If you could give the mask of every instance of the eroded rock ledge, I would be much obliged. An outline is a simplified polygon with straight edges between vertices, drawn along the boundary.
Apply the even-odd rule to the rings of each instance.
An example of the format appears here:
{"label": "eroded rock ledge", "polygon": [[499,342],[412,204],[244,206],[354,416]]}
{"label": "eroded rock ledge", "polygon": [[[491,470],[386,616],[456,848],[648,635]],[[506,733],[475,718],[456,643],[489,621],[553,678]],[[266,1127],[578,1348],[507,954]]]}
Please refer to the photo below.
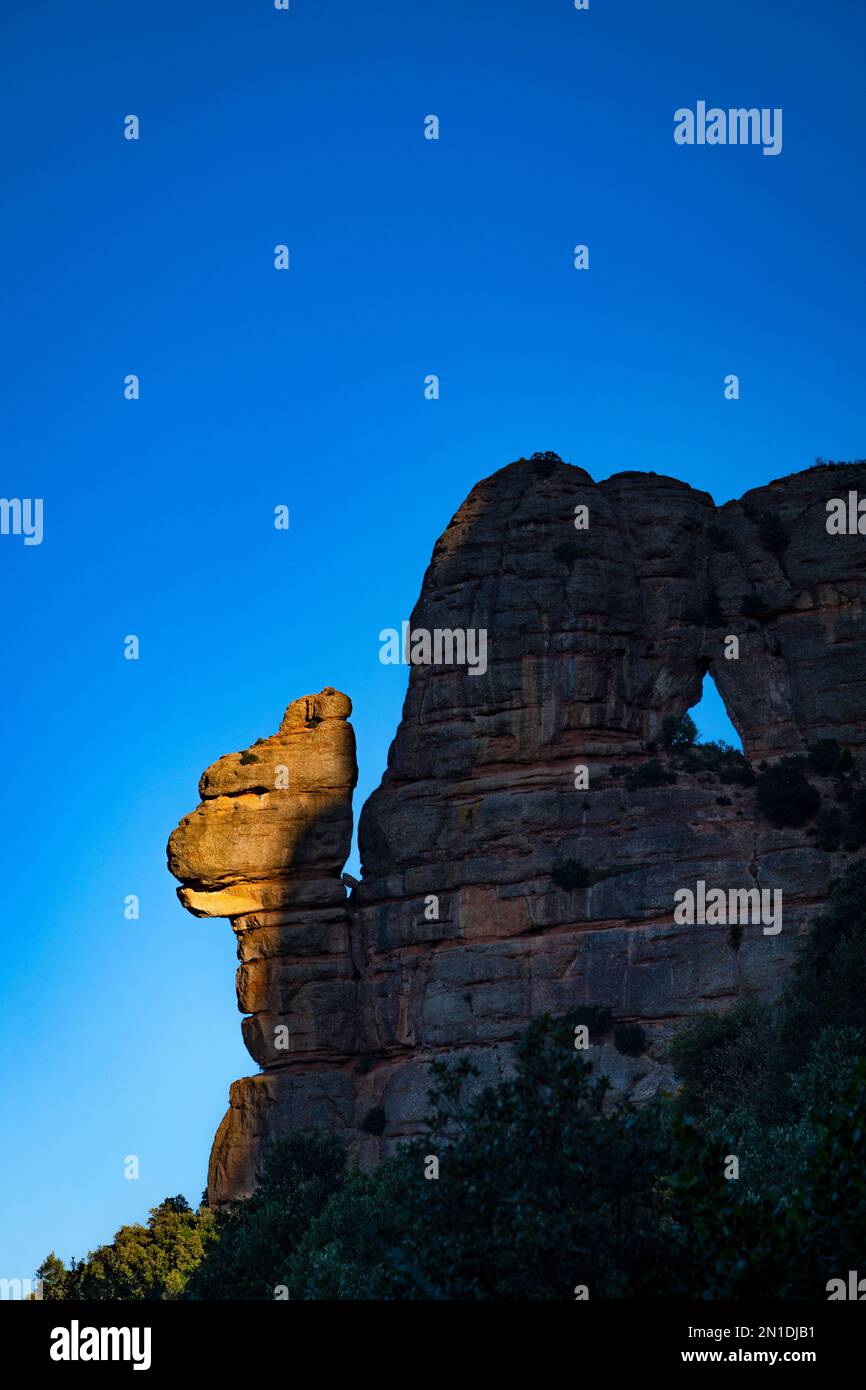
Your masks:
{"label": "eroded rock ledge", "polygon": [[[245,1041],[262,1072],[236,1082],[210,1158],[209,1195],[216,1204],[252,1191],[264,1147],[296,1126],[312,1124],[339,1130],[369,1162],[420,1126],[433,1058],[469,1052],[487,1081],[507,1067],[508,1044],[534,1014],[591,1003],[644,1026],[649,1046],[634,1058],[603,1042],[592,1052],[598,1065],[639,1097],[668,1082],[664,1040],[675,1022],[696,1008],[726,1005],[746,990],[770,997],[780,986],[799,935],[848,857],[819,849],[805,827],[777,829],[757,815],[753,787],[718,785],[707,772],[680,772],[674,784],[628,790],[621,773],[647,764],[667,717],[677,718],[699,698],[704,672],[711,672],[755,765],[833,738],[860,761],[866,744],[866,537],[828,535],[825,503],[855,487],[866,497],[866,466],[825,467],[791,475],[717,509],[708,494],[663,476],[627,471],[597,485],[585,471],[543,454],[513,463],[477,485],[436,544],[411,621],[413,629],[487,629],[489,662],[483,677],[457,665],[414,665],[383,782],[362,809],[359,827],[363,879],[348,898],[340,875],[350,847],[356,766],[349,698],[331,689],[292,702],[277,733],[212,765],[200,780],[201,805],[170,836],[168,861],[184,905],[197,915],[230,917],[239,943],[238,995]],[[674,892],[700,878],[714,886],[781,888],[785,928],[774,938],[755,926],[680,926],[673,921]],[[590,870],[581,888],[557,887],[555,870],[573,860]],[[589,788],[574,789],[575,766],[589,768]],[[729,634],[739,636],[739,659],[723,655]],[[574,529],[577,506],[588,507],[589,528]]]}

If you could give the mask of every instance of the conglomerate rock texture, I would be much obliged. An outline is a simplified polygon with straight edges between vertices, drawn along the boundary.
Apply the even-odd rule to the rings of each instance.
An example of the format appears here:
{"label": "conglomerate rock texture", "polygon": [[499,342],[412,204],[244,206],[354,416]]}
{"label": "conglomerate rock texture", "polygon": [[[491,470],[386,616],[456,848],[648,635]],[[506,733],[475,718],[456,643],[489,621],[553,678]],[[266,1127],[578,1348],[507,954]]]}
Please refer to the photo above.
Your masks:
{"label": "conglomerate rock texture", "polygon": [[[476,486],[436,545],[410,622],[412,631],[487,632],[487,664],[414,664],[385,776],[359,816],[362,879],[348,895],[340,873],[349,852],[356,767],[349,698],[331,689],[292,702],[277,734],[213,764],[200,781],[201,804],[171,835],[168,863],[190,912],[232,918],[240,957],[237,986],[245,1041],[261,1072],[236,1082],[210,1158],[209,1199],[216,1204],[253,1191],[265,1147],[296,1126],[336,1129],[369,1162],[421,1127],[433,1059],[471,1054],[484,1084],[508,1068],[510,1044],[534,1014],[593,1004],[644,1027],[648,1043],[639,1056],[624,1055],[607,1038],[590,1049],[596,1067],[640,1100],[670,1081],[665,1041],[676,1022],[697,1009],[725,1007],[746,991],[768,998],[778,991],[800,935],[849,857],[817,848],[813,826],[775,827],[757,813],[754,785],[722,785],[708,770],[679,770],[675,782],[641,787],[623,777],[661,756],[662,726],[695,704],[710,671],[754,766],[832,738],[860,764],[866,751],[866,536],[828,534],[826,503],[856,487],[866,497],[866,466],[823,466],[786,477],[717,509],[709,495],[668,477],[625,471],[600,484],[553,454],[512,463]],[[781,889],[784,927],[675,924],[674,893],[702,879],[711,887]],[[571,861],[586,868],[584,887],[557,886]]]}

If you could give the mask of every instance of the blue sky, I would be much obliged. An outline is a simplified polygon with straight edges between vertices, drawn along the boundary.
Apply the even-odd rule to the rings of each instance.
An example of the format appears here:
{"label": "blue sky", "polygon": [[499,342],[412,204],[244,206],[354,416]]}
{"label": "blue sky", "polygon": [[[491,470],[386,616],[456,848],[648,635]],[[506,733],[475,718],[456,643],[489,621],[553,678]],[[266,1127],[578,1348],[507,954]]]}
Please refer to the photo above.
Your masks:
{"label": "blue sky", "polygon": [[[378,663],[378,632],[409,615],[435,540],[474,483],[514,457],[551,448],[599,478],[632,467],[671,474],[724,500],[814,460],[864,455],[863,66],[866,12],[859,0],[734,0],[722,6],[596,0],[582,13],[569,0],[293,1],[287,13],[262,0],[182,5],[5,1],[0,27],[9,66],[0,95],[4,141],[2,256],[9,351],[3,375],[3,496],[45,498],[43,545],[0,536],[4,691],[3,900],[8,944],[2,978],[4,1141],[0,1149],[0,1276],[25,1278],[49,1249],[80,1255],[170,1193],[197,1200],[230,1081],[255,1069],[242,1046],[233,988],[234,942],[228,923],[193,920],[177,903],[163,848],[208,762],[274,730],[289,700],[332,683],[353,697],[361,773],[357,807],[379,780],[404,696],[406,669]],[[783,153],[674,145],[673,111],[697,103],[783,108]],[[726,731],[717,700],[698,716],[706,737]],[[140,662],[122,660],[125,634],[141,636]],[[590,245],[590,271],[572,268],[574,244]],[[141,400],[122,399],[126,374],[140,375]],[[290,246],[291,270],[273,270],[275,244]],[[290,506],[290,531],[273,530],[273,507]],[[723,378],[738,373],[742,398],[724,401]],[[424,116],[440,116],[440,141],[423,140]],[[139,894],[141,920],[125,921],[123,900]],[[426,374],[440,376],[441,399],[424,400]],[[139,1155],[140,1180],[124,1180],[125,1155]],[[122,138],[128,113],[141,120],[140,141]]]}

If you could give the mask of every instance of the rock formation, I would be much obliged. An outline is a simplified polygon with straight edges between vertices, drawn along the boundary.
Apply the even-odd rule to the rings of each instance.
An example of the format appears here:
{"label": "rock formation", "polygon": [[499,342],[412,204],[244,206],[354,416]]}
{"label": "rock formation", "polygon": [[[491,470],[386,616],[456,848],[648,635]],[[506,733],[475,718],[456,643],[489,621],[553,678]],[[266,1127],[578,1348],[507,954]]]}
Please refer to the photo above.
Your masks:
{"label": "rock formation", "polygon": [[[199,785],[201,804],[172,834],[168,848],[169,870],[185,884],[178,892],[183,905],[198,916],[231,916],[238,943],[237,991],[245,1043],[255,1060],[268,1071],[233,1083],[230,1108],[215,1138],[209,1174],[209,1191],[218,1199],[252,1189],[263,1134],[281,1133],[300,1121],[332,1125],[348,1075],[345,1059],[356,1051],[356,973],[350,953],[350,919],[341,871],[352,843],[352,793],[357,777],[354,734],[347,720],[352,706],[347,696],[328,689],[290,704],[278,732],[243,752],[223,757],[205,771]],[[268,1127],[267,1118],[280,1077],[292,1078],[274,1130]],[[296,1102],[293,1098],[294,1079],[299,1058],[304,1060],[307,1082]],[[281,1024],[289,1026],[287,1035],[273,1031]],[[344,1107],[346,1127],[352,1112]]]}
{"label": "rock formation", "polygon": [[[184,905],[197,915],[230,916],[239,942],[238,998],[246,1044],[263,1071],[236,1083],[210,1159],[209,1194],[216,1204],[252,1191],[266,1145],[298,1125],[337,1129],[368,1162],[420,1128],[434,1058],[470,1054],[485,1082],[508,1067],[509,1044],[534,1014],[592,1004],[644,1027],[648,1043],[637,1056],[616,1050],[608,1036],[591,1049],[596,1066],[640,1099],[670,1080],[664,1043],[675,1022],[698,1008],[723,1007],[746,990],[770,998],[783,981],[798,936],[847,862],[846,852],[819,849],[809,825],[777,828],[757,814],[754,785],[721,783],[707,768],[681,766],[674,781],[635,778],[660,750],[664,730],[699,699],[704,674],[711,672],[753,763],[803,751],[821,739],[833,739],[859,761],[866,741],[866,537],[828,534],[826,502],[857,487],[866,497],[866,466],[823,466],[784,478],[717,509],[708,494],[657,474],[622,472],[601,484],[550,454],[517,461],[476,485],[435,547],[411,621],[411,633],[487,633],[486,669],[443,659],[412,665],[403,713],[381,785],[362,809],[359,826],[362,879],[348,897],[340,874],[350,847],[355,760],[349,698],[330,689],[291,703],[278,733],[209,767],[200,784],[201,804],[171,835],[168,861]],[[784,897],[784,930],[766,935],[760,925],[677,925],[673,894],[700,879],[710,886],[780,888]]]}

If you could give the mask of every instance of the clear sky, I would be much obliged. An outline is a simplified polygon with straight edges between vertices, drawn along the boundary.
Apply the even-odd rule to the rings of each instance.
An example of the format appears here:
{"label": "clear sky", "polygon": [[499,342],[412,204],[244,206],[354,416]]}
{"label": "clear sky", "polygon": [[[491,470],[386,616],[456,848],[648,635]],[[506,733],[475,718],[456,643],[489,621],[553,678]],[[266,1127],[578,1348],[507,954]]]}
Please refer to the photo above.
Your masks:
{"label": "clear sky", "polygon": [[[3,1137],[0,1153],[0,1277],[26,1277],[48,1250],[79,1256],[170,1193],[198,1200],[230,1080],[252,1071],[234,1003],[234,941],[228,923],[194,920],[177,903],[163,848],[210,761],[275,730],[288,701],[331,683],[354,700],[363,799],[379,780],[404,696],[406,668],[380,665],[378,632],[409,617],[434,541],[475,482],[517,456],[551,448],[600,479],[625,468],[669,473],[724,500],[815,460],[862,457],[864,448],[864,61],[866,9],[860,0],[731,0],[724,4],[592,0],[587,12],[564,0],[293,0],[285,13],[268,0],[6,1],[0,7],[4,320],[2,495],[44,499],[44,543],[0,535],[4,717],[2,1057]],[[697,104],[783,108],[783,151],[674,144],[674,110]],[[727,730],[717,703],[698,715],[708,738]],[[140,636],[141,660],[123,660],[123,638]],[[141,920],[124,920],[124,897],[140,895]],[[590,270],[573,269],[575,244],[590,246]],[[424,400],[424,376],[440,376],[440,400]],[[274,531],[273,508],[290,507],[290,530]],[[273,269],[276,244],[289,245],[290,270]],[[140,375],[140,400],[123,399],[128,373]],[[740,400],[723,399],[727,374],[740,376]],[[440,140],[422,138],[428,114],[440,117]],[[128,114],[140,117],[140,140],[123,139]],[[139,1180],[123,1178],[128,1154],[140,1158]]]}

